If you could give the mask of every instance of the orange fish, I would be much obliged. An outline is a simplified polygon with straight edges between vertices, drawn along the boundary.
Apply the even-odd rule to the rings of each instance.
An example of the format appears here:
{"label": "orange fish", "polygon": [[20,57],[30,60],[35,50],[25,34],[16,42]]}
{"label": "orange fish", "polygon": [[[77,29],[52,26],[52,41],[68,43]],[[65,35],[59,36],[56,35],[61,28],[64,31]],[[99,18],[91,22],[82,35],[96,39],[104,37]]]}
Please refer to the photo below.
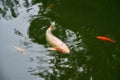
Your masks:
{"label": "orange fish", "polygon": [[111,39],[111,38],[106,37],[102,36],[97,36],[97,39],[105,41],[107,41],[115,43],[116,41]]}

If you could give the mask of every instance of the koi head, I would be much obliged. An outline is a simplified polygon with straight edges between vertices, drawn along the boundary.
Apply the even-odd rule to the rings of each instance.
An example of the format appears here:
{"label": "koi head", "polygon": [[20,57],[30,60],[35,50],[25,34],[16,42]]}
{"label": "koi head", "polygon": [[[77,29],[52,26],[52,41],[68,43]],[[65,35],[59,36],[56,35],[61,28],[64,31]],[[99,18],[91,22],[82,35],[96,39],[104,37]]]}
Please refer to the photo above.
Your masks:
{"label": "koi head", "polygon": [[97,36],[97,39],[101,40],[105,40],[107,38],[102,36]]}

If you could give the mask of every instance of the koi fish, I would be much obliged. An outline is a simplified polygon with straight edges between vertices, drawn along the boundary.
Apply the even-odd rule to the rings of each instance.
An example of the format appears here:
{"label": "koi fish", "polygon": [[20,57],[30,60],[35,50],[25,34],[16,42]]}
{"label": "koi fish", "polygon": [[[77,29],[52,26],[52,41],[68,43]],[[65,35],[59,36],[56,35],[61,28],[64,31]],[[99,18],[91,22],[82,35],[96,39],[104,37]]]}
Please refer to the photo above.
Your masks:
{"label": "koi fish", "polygon": [[97,36],[97,39],[105,41],[107,41],[115,43],[116,41],[111,39],[111,38],[106,37],[102,36]]}
{"label": "koi fish", "polygon": [[51,32],[54,28],[54,24],[55,23],[51,24],[49,28],[47,29],[46,34],[46,39],[48,43],[53,47],[48,49],[53,50],[54,50],[64,53],[69,54],[70,52],[70,51],[67,45],[62,41],[51,33]]}
{"label": "koi fish", "polygon": [[25,53],[24,49],[20,48],[21,47],[14,46],[14,48],[18,51],[22,53]]}

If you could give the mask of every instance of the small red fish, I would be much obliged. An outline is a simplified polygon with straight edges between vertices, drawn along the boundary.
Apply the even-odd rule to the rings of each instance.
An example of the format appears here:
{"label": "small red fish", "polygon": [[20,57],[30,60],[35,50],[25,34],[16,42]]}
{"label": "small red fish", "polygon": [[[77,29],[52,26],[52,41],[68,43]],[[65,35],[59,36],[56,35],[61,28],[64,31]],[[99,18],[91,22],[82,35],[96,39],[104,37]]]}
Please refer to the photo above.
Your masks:
{"label": "small red fish", "polygon": [[116,41],[111,39],[111,38],[106,37],[102,36],[97,36],[97,39],[105,41],[107,41],[115,43]]}

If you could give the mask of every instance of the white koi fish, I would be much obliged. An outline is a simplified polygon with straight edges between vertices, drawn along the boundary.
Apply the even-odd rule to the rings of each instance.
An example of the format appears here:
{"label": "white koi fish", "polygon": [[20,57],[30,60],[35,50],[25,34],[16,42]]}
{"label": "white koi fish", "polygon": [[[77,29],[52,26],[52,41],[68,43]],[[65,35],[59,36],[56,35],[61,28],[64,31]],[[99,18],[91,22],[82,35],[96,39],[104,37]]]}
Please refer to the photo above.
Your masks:
{"label": "white koi fish", "polygon": [[13,47],[18,51],[22,53],[25,53],[25,50],[19,47],[15,46]]}
{"label": "white koi fish", "polygon": [[53,35],[51,32],[53,30],[54,26],[54,24],[51,24],[49,28],[47,29],[46,34],[46,39],[48,42],[48,43],[53,47],[48,49],[53,50],[54,50],[64,53],[68,54],[69,52],[70,54],[70,51],[67,45],[62,41]]}

